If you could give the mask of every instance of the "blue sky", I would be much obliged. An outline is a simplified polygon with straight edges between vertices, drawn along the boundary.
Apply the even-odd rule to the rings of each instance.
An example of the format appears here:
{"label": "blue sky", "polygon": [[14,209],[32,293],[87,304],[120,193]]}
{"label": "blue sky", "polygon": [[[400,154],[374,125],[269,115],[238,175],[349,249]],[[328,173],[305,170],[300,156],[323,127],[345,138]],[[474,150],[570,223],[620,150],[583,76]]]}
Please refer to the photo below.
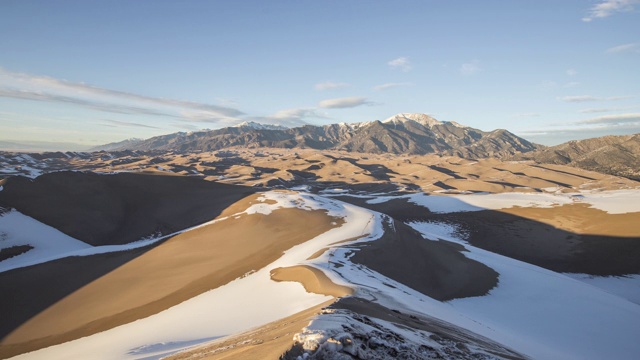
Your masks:
{"label": "blue sky", "polygon": [[96,145],[133,137],[145,138],[171,132],[218,128],[249,120],[290,126],[384,119],[400,112],[419,112],[484,130],[505,128],[532,141],[548,144],[603,135],[640,133],[640,0],[420,1],[67,1],[0,0],[0,140],[18,142],[40,141]]}

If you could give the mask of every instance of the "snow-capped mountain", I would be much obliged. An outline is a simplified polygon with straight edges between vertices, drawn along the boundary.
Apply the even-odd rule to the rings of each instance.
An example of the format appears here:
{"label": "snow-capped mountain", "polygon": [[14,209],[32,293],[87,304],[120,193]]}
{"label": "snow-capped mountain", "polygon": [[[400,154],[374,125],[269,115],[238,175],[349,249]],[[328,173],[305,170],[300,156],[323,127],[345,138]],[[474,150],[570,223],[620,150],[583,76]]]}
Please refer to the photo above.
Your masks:
{"label": "snow-capped mountain", "polygon": [[178,133],[154,137],[137,143],[127,144],[116,149],[123,150],[211,151],[233,146],[254,148],[263,147],[330,149],[357,152],[407,154],[427,154],[434,153],[459,156],[468,158],[505,157],[521,152],[533,151],[541,147],[504,130],[496,130],[487,132],[461,125],[455,122],[439,121],[425,114],[400,113],[383,121],[378,120],[351,124],[343,123],[320,126],[307,125],[294,128],[286,128],[281,126],[247,122],[221,129],[188,133]]}
{"label": "snow-capped mountain", "polygon": [[252,121],[246,121],[239,124],[232,126],[234,127],[244,129],[265,130],[287,130],[288,128],[283,126],[270,124],[265,124],[259,123]]}

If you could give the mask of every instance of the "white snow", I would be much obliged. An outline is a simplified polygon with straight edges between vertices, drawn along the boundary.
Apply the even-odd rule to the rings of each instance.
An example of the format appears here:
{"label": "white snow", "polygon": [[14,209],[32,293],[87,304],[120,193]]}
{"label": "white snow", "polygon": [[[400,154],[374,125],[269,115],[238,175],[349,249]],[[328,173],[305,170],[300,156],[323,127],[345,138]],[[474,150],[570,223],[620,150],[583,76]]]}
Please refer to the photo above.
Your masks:
{"label": "white snow", "polygon": [[441,124],[443,123],[425,114],[415,113],[401,113],[396,115],[395,115],[382,121],[382,123],[402,123],[410,121],[413,121],[425,126],[430,127]]}
{"label": "white snow", "polygon": [[28,266],[34,264],[48,261],[66,256],[65,254],[88,250],[92,248],[92,246],[71,237],[55,229],[17,211],[13,210],[0,216],[0,248],[6,248],[23,245],[31,245],[33,249],[0,262],[0,272],[20,267]]}
{"label": "white snow", "polygon": [[[81,358],[122,359],[166,355],[183,347],[241,331],[290,315],[324,301],[330,297],[307,293],[300,284],[292,282],[273,282],[268,275],[273,268],[305,264],[319,267],[336,283],[355,287],[356,295],[407,313],[418,313],[446,321],[482,335],[535,359],[634,359],[640,351],[637,335],[640,331],[640,305],[632,302],[637,294],[622,293],[622,282],[640,282],[639,277],[633,276],[614,285],[612,281],[592,286],[589,279],[575,280],[567,276],[480,249],[466,243],[456,226],[440,223],[415,223],[409,224],[431,239],[444,239],[462,244],[466,249],[465,256],[485,264],[499,273],[499,283],[488,295],[445,302],[437,301],[361,265],[350,263],[349,258],[356,249],[342,245],[312,260],[305,260],[312,254],[344,239],[357,238],[354,242],[370,241],[380,236],[387,216],[313,194],[291,194],[280,192],[266,192],[260,198],[265,203],[251,205],[244,214],[268,214],[280,208],[325,209],[329,215],[343,217],[344,224],[287,251],[281,258],[262,269],[147,318],[97,334],[16,357],[16,359],[56,359]],[[488,208],[497,209],[515,206],[535,206],[548,207],[577,202],[585,202],[609,212],[627,211],[636,207],[617,205],[615,199],[639,196],[637,191],[624,195],[616,193],[611,197],[597,193],[575,194],[497,194],[442,196],[410,195],[401,197],[437,212],[472,211]],[[384,201],[399,197],[386,197]]]}
{"label": "white snow", "polygon": [[459,227],[453,224],[446,223],[440,222],[411,222],[407,224],[424,235],[431,239],[436,240],[441,239],[450,241],[463,242],[463,240],[466,236]]}
{"label": "white snow", "polygon": [[421,193],[411,196],[409,201],[415,204],[426,207],[432,212],[441,213],[457,212],[476,211],[487,209],[495,210],[509,208],[516,206],[525,207],[539,207],[548,208],[561,205],[573,203],[571,198],[552,194],[534,193],[510,193],[488,194],[458,195],[445,196],[435,195],[429,196]]}
{"label": "white snow", "polygon": [[640,189],[632,189],[630,190],[596,191],[583,191],[577,194],[573,194],[579,201],[590,204],[594,208],[604,211],[611,214],[617,214],[635,212],[640,212]]}
{"label": "white snow", "polygon": [[120,245],[93,246],[71,237],[50,226],[44,224],[13,209],[8,213],[0,216],[0,234],[5,240],[0,242],[0,248],[22,245],[29,245],[35,248],[0,262],[0,273],[9,270],[33,265],[71,256],[87,256],[105,253],[130,250],[150,245],[162,239],[227,219],[223,218],[214,220],[166,235],[158,236],[149,236],[131,243]]}
{"label": "white snow", "polygon": [[595,276],[586,274],[564,273],[564,275],[601,289],[640,305],[640,274],[620,276]]}
{"label": "white snow", "polygon": [[[300,283],[292,282],[275,282],[270,279],[270,271],[275,268],[293,266],[304,263],[313,265],[314,261],[306,261],[309,256],[335,242],[368,234],[379,236],[374,214],[361,208],[309,194],[290,194],[275,192],[267,192],[262,199],[275,201],[268,210],[261,206],[253,205],[247,213],[275,211],[283,207],[295,207],[305,209],[327,209],[330,216],[339,216],[346,220],[344,224],[286,251],[282,257],[266,267],[223,286],[200,295],[155,315],[90,336],[15,357],[15,359],[58,359],[81,358],[104,359],[132,359],[153,356],[158,356],[177,351],[180,344],[193,344],[221,336],[232,334],[288,316],[330,299],[332,297],[307,293]],[[174,348],[169,350],[161,344],[173,344]],[[141,356],[145,349],[150,350]]]}
{"label": "white snow", "polygon": [[[499,284],[486,296],[453,300],[448,303],[453,309],[483,327],[466,327],[535,358],[590,359],[612,358],[621,359],[632,359],[640,350],[640,346],[633,339],[640,331],[640,306],[620,297],[571,279],[564,275],[493,253],[468,245],[449,224],[411,223],[410,225],[430,239],[440,238],[460,243],[468,250],[464,255],[483,263],[499,273]],[[462,325],[452,314],[442,314],[437,317]],[[609,289],[622,290],[620,282],[614,286],[608,283]],[[639,281],[636,276],[629,281]]]}
{"label": "white snow", "polygon": [[395,196],[378,196],[366,202],[370,204],[380,204],[395,199],[408,199],[411,203],[428,208],[432,212],[443,213],[477,211],[489,209],[496,210],[514,207],[528,207],[549,208],[569,204],[587,204],[591,207],[604,211],[610,214],[619,214],[633,212],[640,212],[640,189],[632,189],[630,190],[595,191],[584,191],[572,193],[495,193],[460,194],[452,195],[428,195],[423,193]]}
{"label": "white snow", "polygon": [[288,128],[280,125],[266,124],[259,123],[251,121],[246,121],[241,123],[234,126],[232,127],[244,128],[248,128],[260,130],[287,130]]}

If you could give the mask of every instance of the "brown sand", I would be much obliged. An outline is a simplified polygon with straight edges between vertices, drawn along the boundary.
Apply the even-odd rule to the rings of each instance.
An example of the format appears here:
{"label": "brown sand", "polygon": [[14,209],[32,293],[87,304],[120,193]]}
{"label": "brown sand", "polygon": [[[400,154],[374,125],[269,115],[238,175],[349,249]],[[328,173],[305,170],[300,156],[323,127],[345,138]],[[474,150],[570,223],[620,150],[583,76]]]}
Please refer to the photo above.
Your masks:
{"label": "brown sand", "polygon": [[241,334],[228,337],[167,357],[168,360],[192,359],[215,359],[220,360],[227,359],[231,360],[242,359],[277,359],[293,345],[293,338],[295,334],[300,332],[322,309],[333,302],[332,300],[285,318],[246,332]]}
{"label": "brown sand", "polygon": [[640,218],[640,212],[619,214],[610,214],[604,211],[588,206],[590,204],[576,204],[567,204],[553,208],[517,207],[499,210],[501,212],[540,222],[554,227],[563,230],[578,234],[591,235],[598,235],[620,237],[635,237],[640,238],[640,225],[637,223]]}
{"label": "brown sand", "polygon": [[[309,211],[294,209],[279,209],[267,216],[259,214],[247,215],[229,219],[178,235],[158,246],[132,259],[105,275],[70,294],[29,320],[3,339],[0,348],[0,358],[13,355],[63,342],[98,332],[151,315],[237,278],[250,271],[259,269],[276,260],[286,250],[341,224],[341,219],[328,217],[324,211]],[[22,286],[33,290],[32,294],[24,291],[24,296],[47,296],[46,286],[55,286],[55,282],[48,285],[51,278],[56,278],[59,272],[75,264],[63,261],[38,265],[43,269],[28,283],[18,284],[11,280],[19,278],[20,269],[0,275],[0,286]],[[8,304],[3,302],[1,309],[3,317],[11,315],[13,308],[24,306],[19,299],[12,299]],[[255,195],[235,205],[243,209],[259,197]]]}
{"label": "brown sand", "polygon": [[575,188],[604,189],[636,188],[640,186],[639,182],[561,165],[539,165],[532,162],[518,161],[502,161],[495,159],[468,160],[452,156],[427,155],[421,156],[351,153],[340,151],[321,151],[309,149],[230,148],[222,152],[204,152],[193,154],[155,153],[139,154],[128,152],[114,153],[118,158],[104,160],[98,153],[90,155],[91,159],[56,159],[54,169],[74,169],[98,171],[137,171],[146,170],[158,173],[158,165],[173,172],[234,184],[248,186],[269,184],[278,185],[280,181],[295,182],[343,183],[346,188],[355,184],[385,183],[390,184],[411,184],[425,191],[435,191],[449,188],[472,191],[507,192],[537,191],[550,187],[559,187],[568,191]]}
{"label": "brown sand", "polygon": [[271,279],[277,281],[292,281],[301,283],[307,292],[337,297],[352,295],[354,290],[348,287],[336,284],[327,277],[325,273],[318,269],[310,266],[301,265],[284,268],[278,268],[271,271]]}

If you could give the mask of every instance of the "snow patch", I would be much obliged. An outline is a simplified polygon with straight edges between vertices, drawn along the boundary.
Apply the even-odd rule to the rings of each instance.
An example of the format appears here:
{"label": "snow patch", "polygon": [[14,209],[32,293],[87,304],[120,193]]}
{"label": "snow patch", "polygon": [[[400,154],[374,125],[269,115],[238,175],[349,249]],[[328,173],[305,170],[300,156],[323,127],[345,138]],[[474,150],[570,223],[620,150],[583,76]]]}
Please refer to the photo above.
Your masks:
{"label": "snow patch", "polygon": [[92,249],[92,246],[69,236],[54,228],[40,222],[15,210],[12,210],[0,216],[0,240],[0,248],[4,249],[15,246],[28,245],[33,247],[33,249],[0,262],[0,272],[44,262],[63,257],[70,253],[79,252]]}

